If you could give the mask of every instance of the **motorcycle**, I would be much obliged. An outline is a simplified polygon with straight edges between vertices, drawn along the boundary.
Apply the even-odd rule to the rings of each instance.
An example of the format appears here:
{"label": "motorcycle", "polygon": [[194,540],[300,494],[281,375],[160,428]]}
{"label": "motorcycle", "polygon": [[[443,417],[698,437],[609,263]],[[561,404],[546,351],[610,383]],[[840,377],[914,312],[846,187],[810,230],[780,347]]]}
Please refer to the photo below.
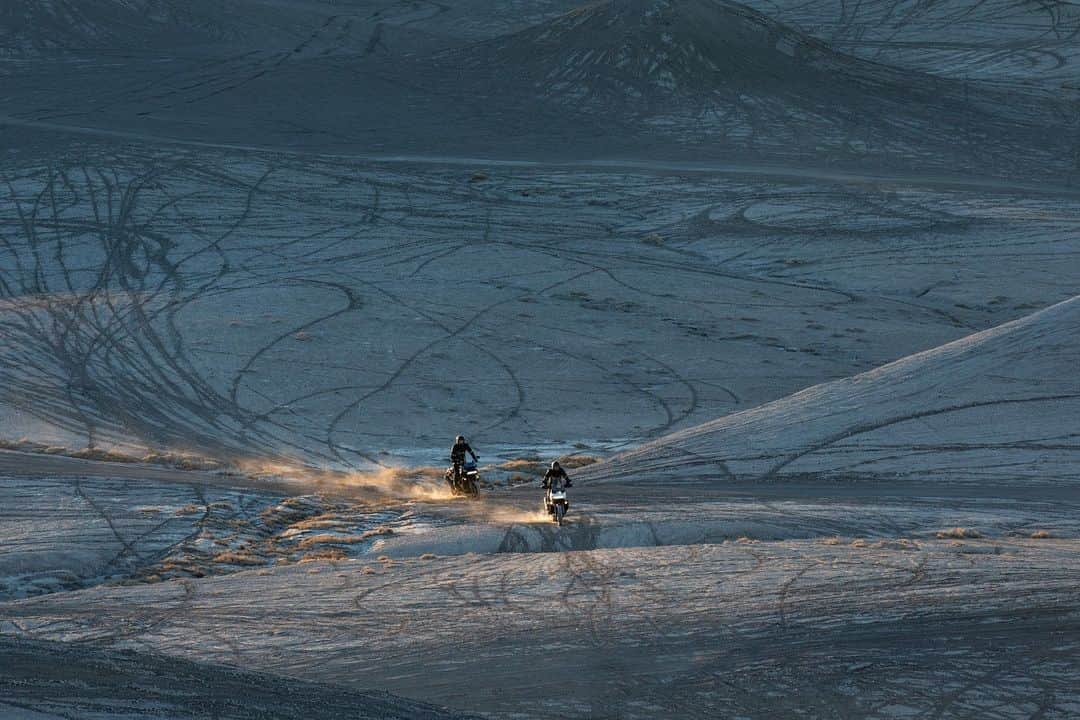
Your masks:
{"label": "motorcycle", "polygon": [[567,495],[566,486],[559,488],[549,487],[545,497],[545,509],[555,522],[562,527],[565,515],[569,508],[569,502]]}
{"label": "motorcycle", "polygon": [[479,491],[480,475],[476,461],[466,461],[458,468],[453,465],[446,470],[445,477],[446,481],[453,495],[472,497],[478,496]]}

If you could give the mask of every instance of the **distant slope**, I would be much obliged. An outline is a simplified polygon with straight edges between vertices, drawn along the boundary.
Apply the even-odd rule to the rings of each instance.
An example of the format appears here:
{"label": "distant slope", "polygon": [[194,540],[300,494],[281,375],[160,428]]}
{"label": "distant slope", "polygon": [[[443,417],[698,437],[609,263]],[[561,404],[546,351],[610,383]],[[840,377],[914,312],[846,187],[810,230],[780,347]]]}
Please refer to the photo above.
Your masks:
{"label": "distant slope", "polygon": [[979,483],[1080,483],[1080,300],[1079,296],[1022,319],[901,360],[851,378],[816,386],[784,399],[664,437],[593,468],[583,475],[596,479],[666,482],[701,478],[769,481],[792,477],[872,479],[904,478]]}
{"label": "distant slope", "polygon": [[[181,14],[178,7],[168,0],[9,0],[0,5],[0,54],[97,48],[114,50],[129,49],[160,40],[172,30],[179,30]],[[190,33],[187,42],[207,39],[199,33]]]}
{"label": "distant slope", "polygon": [[[291,49],[321,31],[341,36],[342,27],[330,27],[336,12],[335,6],[315,0],[287,2],[268,0],[62,0],[5,0],[0,6],[0,56],[32,57],[41,55],[101,53],[114,54],[144,52],[166,55],[199,47],[215,49],[217,53],[235,54],[239,50],[272,50]],[[365,38],[356,40],[355,44],[366,42]]]}
{"label": "distant slope", "polygon": [[[851,57],[747,7],[727,0],[603,0],[556,17],[561,2],[545,2],[521,16],[513,5],[469,4],[456,8],[439,5],[378,10],[306,0],[236,0],[225,5],[208,0],[53,0],[47,3],[16,0],[0,9],[0,54],[33,59],[6,78],[7,114],[20,122],[48,122],[165,138],[342,153],[540,159],[642,159],[719,160],[769,166],[820,165],[878,173],[902,171],[939,176],[975,175],[1061,181],[1076,171],[1076,116],[1065,97],[1007,92]],[[161,61],[131,62],[136,52]],[[70,63],[68,55],[90,62]]]}
{"label": "distant slope", "polygon": [[713,92],[732,85],[754,92],[791,84],[792,76],[815,70],[832,71],[859,63],[830,51],[826,45],[783,26],[746,7],[722,0],[600,0],[530,29],[492,41],[482,49],[482,56],[495,60],[551,93],[563,93],[572,97],[588,97],[611,91],[635,100],[650,100],[659,95],[690,91]]}
{"label": "distant slope", "polygon": [[401,54],[463,45],[529,26],[573,7],[574,0],[533,0],[523,5],[496,0],[475,0],[457,7],[436,3],[409,3],[335,2],[325,0],[6,0],[0,3],[0,57],[38,57],[57,54],[120,53],[138,51],[168,55],[180,50],[232,56],[239,51],[286,51],[301,56],[346,54],[363,57],[384,53]]}
{"label": "distant slope", "polygon": [[1068,121],[1056,100],[1011,97],[955,81],[891,67],[846,55],[749,7],[726,0],[601,0],[529,29],[444,55],[447,61],[462,64],[473,77],[491,72],[490,85],[503,84],[499,96],[531,95],[571,109],[601,115],[626,132],[636,127],[685,145],[707,145],[710,152],[823,159],[840,163],[874,157],[896,163],[945,163],[951,168],[999,163],[1004,153],[1029,159],[1034,151],[1046,167],[1062,163],[1061,139],[1039,127]]}
{"label": "distant slope", "polygon": [[1080,6],[1068,0],[1046,0],[1039,2],[1018,2],[1014,0],[866,0],[853,7],[844,0],[747,0],[747,4],[778,20],[829,43],[836,50],[896,66],[908,67],[944,76],[1042,87],[1052,90],[1077,89],[1077,64],[1080,59]]}

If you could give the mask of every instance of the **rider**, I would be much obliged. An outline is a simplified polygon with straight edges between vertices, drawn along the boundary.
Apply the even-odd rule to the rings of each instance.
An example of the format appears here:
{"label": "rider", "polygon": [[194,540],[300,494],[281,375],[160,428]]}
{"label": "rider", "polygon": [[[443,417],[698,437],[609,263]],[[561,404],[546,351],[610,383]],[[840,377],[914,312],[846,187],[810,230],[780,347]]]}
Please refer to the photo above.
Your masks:
{"label": "rider", "polygon": [[460,470],[465,461],[466,452],[472,456],[473,462],[478,462],[477,456],[463,435],[458,435],[451,450],[451,459],[455,479],[460,478]]}
{"label": "rider", "polygon": [[565,471],[561,466],[558,461],[553,461],[550,467],[545,474],[542,484],[542,488],[558,490],[564,488],[572,487],[572,482]]}

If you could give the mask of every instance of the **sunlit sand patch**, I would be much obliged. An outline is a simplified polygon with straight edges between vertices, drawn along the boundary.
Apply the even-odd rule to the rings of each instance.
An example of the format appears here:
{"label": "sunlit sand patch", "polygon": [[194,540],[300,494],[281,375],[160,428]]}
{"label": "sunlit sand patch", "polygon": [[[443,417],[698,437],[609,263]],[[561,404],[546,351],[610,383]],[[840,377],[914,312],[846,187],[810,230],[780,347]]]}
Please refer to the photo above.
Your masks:
{"label": "sunlit sand patch", "polygon": [[507,507],[498,507],[482,505],[475,505],[469,508],[469,515],[478,520],[492,524],[504,525],[550,523],[552,518],[540,505],[533,511]]}

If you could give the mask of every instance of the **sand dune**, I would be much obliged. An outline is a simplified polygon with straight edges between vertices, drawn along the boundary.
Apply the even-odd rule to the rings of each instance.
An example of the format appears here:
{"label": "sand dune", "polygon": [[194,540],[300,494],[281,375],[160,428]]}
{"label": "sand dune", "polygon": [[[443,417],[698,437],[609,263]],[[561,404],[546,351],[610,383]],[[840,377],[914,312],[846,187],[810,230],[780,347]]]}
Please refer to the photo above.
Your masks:
{"label": "sand dune", "polygon": [[951,481],[1058,483],[1077,483],[1076,460],[1080,447],[1073,422],[1080,408],[1080,380],[1074,371],[1080,361],[1080,298],[1075,298],[1022,319],[904,359],[851,378],[809,388],[790,397],[667,436],[586,471],[591,477],[656,482],[693,478],[778,480],[790,476],[841,476],[863,479],[950,477]]}

